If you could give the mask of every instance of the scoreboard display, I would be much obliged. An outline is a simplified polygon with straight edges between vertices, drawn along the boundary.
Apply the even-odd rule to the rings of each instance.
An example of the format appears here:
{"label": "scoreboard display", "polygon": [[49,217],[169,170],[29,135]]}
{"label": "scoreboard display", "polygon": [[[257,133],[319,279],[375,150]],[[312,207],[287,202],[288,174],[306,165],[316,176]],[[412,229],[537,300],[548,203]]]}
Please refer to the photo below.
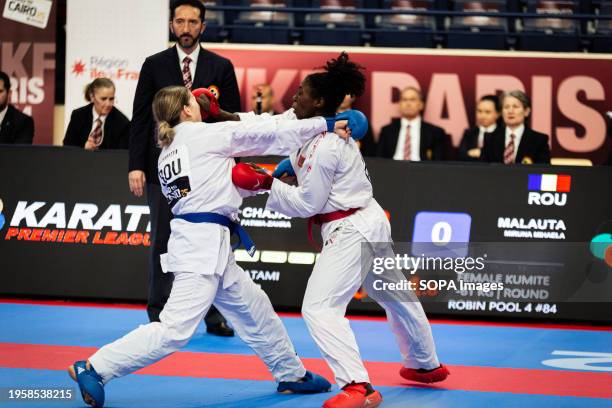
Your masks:
{"label": "scoreboard display", "polygon": [[[513,166],[473,163],[411,163],[380,159],[366,159],[376,198],[388,216],[393,236],[392,256],[376,260],[378,266],[392,265],[403,274],[396,286],[364,285],[349,306],[352,311],[383,312],[367,293],[376,290],[413,291],[428,312],[441,315],[516,317],[612,322],[612,268],[609,263],[612,256],[612,170],[608,167]],[[70,148],[1,146],[0,153],[2,168],[12,176],[0,178],[0,294],[14,296],[40,296],[61,298],[141,301],[146,299],[150,233],[149,211],[145,199],[132,196],[127,185],[127,151],[88,152]],[[267,193],[244,200],[240,218],[258,248],[253,257],[240,249],[234,255],[247,274],[267,292],[276,307],[299,309],[309,276],[319,252],[307,240],[307,220],[288,217],[265,208]],[[270,157],[246,159],[271,167],[281,158]],[[317,226],[313,236],[320,236]]]}

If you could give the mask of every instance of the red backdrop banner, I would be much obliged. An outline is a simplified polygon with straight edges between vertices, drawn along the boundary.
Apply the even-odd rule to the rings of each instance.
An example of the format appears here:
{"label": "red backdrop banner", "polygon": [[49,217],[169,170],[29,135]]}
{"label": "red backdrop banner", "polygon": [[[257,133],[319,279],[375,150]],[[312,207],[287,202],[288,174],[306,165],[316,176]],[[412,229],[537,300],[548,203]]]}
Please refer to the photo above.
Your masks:
{"label": "red backdrop banner", "polygon": [[[524,90],[532,100],[531,126],[536,130],[550,135],[553,156],[590,158],[594,163],[602,163],[608,156],[611,146],[606,112],[612,111],[612,55],[497,52],[477,52],[426,50],[398,50],[363,48],[347,48],[351,59],[365,67],[367,79],[366,93],[357,101],[356,107],[368,115],[375,134],[394,117],[398,117],[397,103],[401,89],[407,86],[416,86],[422,90],[426,98],[425,119],[443,128],[451,135],[454,146],[458,145],[464,129],[474,124],[475,102],[483,95],[516,89]],[[231,59],[235,67],[245,110],[249,110],[253,86],[262,83],[271,84],[276,98],[275,110],[282,111],[291,106],[291,99],[302,79],[325,61],[338,55],[342,47],[310,47],[233,45],[205,44],[206,48]]]}
{"label": "red backdrop banner", "polygon": [[56,16],[57,3],[46,0],[29,1],[24,0],[0,0],[0,58],[0,69],[10,76],[12,93],[10,102],[25,113],[33,117],[35,125],[34,144],[52,144],[53,138],[53,120],[55,89]]}

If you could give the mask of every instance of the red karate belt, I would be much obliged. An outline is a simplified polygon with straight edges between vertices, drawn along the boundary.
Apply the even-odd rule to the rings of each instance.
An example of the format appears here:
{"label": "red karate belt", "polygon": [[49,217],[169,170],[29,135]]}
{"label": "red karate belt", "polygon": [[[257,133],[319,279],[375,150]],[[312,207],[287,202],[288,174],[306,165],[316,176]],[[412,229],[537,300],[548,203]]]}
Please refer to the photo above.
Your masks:
{"label": "red karate belt", "polygon": [[315,242],[313,237],[312,230],[313,224],[320,225],[347,217],[353,214],[359,210],[359,208],[352,208],[347,210],[339,210],[324,214],[318,214],[313,216],[309,218],[308,223],[308,239],[310,243],[317,251],[321,251],[322,248]]}

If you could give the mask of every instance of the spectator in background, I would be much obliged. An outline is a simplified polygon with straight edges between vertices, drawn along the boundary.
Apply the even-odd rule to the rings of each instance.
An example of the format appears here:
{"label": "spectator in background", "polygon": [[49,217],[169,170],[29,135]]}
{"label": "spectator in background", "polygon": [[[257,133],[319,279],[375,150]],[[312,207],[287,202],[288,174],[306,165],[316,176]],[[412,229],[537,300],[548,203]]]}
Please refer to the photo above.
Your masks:
{"label": "spectator in background", "polygon": [[271,115],[275,115],[279,112],[275,112],[273,108],[274,102],[274,94],[272,88],[267,84],[260,84],[253,87],[253,91],[252,98],[251,109],[257,114],[267,113]]}
{"label": "spectator in background", "polygon": [[130,123],[126,116],[114,106],[115,100],[115,85],[109,78],[97,78],[86,86],[84,93],[85,99],[89,104],[73,111],[70,120],[63,143],[64,146],[75,146],[82,147],[87,150],[112,149],[128,149]]}
{"label": "spectator in background", "polygon": [[[373,133],[371,127],[368,122],[368,130],[366,134],[362,140],[358,141],[359,148],[361,152],[364,157],[368,156],[372,157],[376,156],[376,144],[373,137]],[[337,113],[339,113],[352,109],[356,98],[354,95],[346,95],[344,99],[338,109]]]}
{"label": "spectator in background", "polygon": [[401,118],[393,119],[391,123],[382,127],[377,147],[377,156],[397,160],[425,161],[430,160],[445,160],[449,137],[443,129],[422,120],[422,112],[424,108],[424,99],[420,90],[414,87],[407,87],[401,92],[399,107]]}
{"label": "spectator in background", "polygon": [[[171,212],[166,200],[162,194],[157,173],[157,167],[160,150],[155,141],[154,122],[152,114],[152,101],[157,91],[167,86],[180,85],[190,89],[207,88],[217,95],[221,109],[230,112],[240,112],[240,97],[235,72],[231,61],[201,47],[199,40],[205,29],[205,6],[198,0],[174,0],[170,6],[170,30],[178,38],[177,45],[148,57],[143,64],[135,93],[132,123],[129,146],[129,169],[128,180],[131,192],[140,198],[146,190],[151,217],[151,255],[149,277],[149,294],[147,310],[150,321],[159,321],[159,315],[167,300],[172,287],[173,275],[162,273],[160,255],[166,253],[170,232]],[[220,313],[212,306],[205,318],[208,333],[223,336],[233,336],[234,332]]]}
{"label": "spectator in background", "polygon": [[32,118],[18,110],[12,105],[8,103],[11,95],[11,86],[9,76],[4,72],[0,71],[0,144],[32,144],[34,133],[34,123]]}
{"label": "spectator in background", "polygon": [[482,155],[483,162],[495,162],[507,164],[518,163],[524,164],[541,163],[550,164],[550,150],[548,140],[548,135],[537,132],[528,127],[526,123],[531,107],[530,100],[524,92],[517,90],[502,94],[501,99],[503,126],[498,126],[494,132],[486,134]]}
{"label": "spectator in background", "polygon": [[485,133],[492,133],[496,129],[500,115],[500,110],[499,99],[494,95],[486,95],[480,99],[476,107],[476,126],[470,129],[466,129],[463,135],[459,148],[459,160],[468,161],[480,161],[481,153],[484,143],[484,139]]}

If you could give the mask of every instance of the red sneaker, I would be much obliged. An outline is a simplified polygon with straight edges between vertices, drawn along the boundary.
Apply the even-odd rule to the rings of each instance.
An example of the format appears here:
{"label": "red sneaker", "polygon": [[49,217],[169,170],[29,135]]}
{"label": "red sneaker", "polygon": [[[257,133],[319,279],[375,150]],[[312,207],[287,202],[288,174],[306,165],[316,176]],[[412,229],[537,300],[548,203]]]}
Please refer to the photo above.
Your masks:
{"label": "red sneaker", "polygon": [[417,382],[426,383],[430,383],[439,382],[445,380],[450,374],[449,370],[445,366],[441,364],[438,368],[432,370],[414,369],[410,368],[402,367],[399,373],[403,378],[409,380]]}
{"label": "red sneaker", "polygon": [[323,408],[374,408],[379,406],[382,401],[382,396],[379,392],[374,390],[369,387],[371,391],[367,396],[368,388],[366,388],[366,383],[352,383],[345,386],[340,393],[329,399],[323,404]]}

